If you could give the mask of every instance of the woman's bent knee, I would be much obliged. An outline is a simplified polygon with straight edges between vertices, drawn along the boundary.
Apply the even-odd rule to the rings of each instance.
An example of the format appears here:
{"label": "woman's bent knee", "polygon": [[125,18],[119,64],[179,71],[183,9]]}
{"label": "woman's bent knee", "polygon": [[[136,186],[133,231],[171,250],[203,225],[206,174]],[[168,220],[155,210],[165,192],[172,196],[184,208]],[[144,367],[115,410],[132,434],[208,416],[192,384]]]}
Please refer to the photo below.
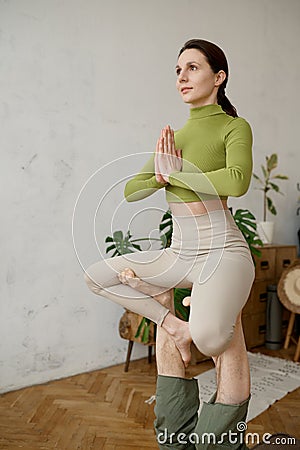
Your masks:
{"label": "woman's bent knee", "polygon": [[96,294],[100,294],[102,290],[101,286],[97,284],[93,278],[89,275],[87,271],[85,271],[84,274],[84,279],[88,287],[92,292]]}
{"label": "woman's bent knee", "polygon": [[190,326],[190,331],[192,339],[200,352],[207,356],[217,356],[224,352],[229,345],[234,333],[234,327],[231,331],[226,330],[226,331],[221,328],[218,331],[216,327],[212,325],[209,330],[201,328],[201,324],[198,323],[198,326]]}
{"label": "woman's bent knee", "polygon": [[86,271],[85,271],[83,276],[85,281],[85,282],[90,290],[93,290],[94,283],[92,279],[90,277]]}

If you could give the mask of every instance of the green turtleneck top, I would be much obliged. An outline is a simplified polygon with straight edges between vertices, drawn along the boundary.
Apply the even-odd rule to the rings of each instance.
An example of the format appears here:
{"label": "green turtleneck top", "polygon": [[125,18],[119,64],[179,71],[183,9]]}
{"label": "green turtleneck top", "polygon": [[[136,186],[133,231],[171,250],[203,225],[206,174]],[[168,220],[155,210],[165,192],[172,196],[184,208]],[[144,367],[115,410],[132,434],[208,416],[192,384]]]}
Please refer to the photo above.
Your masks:
{"label": "green turtleneck top", "polygon": [[239,197],[247,192],[250,183],[252,171],[252,134],[250,126],[246,120],[240,117],[235,118],[226,114],[218,104],[212,104],[190,109],[190,116],[185,125],[179,130],[175,131],[175,149],[182,149],[182,170],[173,172],[169,175],[169,184],[163,184],[156,181],[154,165],[154,153],[142,169],[140,173],[127,182],[124,193],[126,200],[130,202],[146,198],[160,188],[165,188],[167,202],[188,202],[201,201],[218,197],[225,200],[229,196]]}

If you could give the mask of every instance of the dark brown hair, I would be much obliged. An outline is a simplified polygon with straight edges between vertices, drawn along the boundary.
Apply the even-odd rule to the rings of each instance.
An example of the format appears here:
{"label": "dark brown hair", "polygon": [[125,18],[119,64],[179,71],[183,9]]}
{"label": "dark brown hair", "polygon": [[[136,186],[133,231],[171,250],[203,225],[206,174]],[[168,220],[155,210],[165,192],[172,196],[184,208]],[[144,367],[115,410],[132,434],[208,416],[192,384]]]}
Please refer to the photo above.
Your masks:
{"label": "dark brown hair", "polygon": [[196,49],[200,51],[206,58],[213,72],[216,73],[221,70],[222,70],[226,73],[226,77],[222,84],[219,86],[217,94],[217,102],[227,114],[236,117],[238,116],[236,108],[233,106],[225,94],[225,89],[228,81],[229,73],[228,65],[226,57],[222,49],[213,43],[205,40],[197,39],[191,39],[185,43],[183,47],[180,49],[178,57],[187,49]]}

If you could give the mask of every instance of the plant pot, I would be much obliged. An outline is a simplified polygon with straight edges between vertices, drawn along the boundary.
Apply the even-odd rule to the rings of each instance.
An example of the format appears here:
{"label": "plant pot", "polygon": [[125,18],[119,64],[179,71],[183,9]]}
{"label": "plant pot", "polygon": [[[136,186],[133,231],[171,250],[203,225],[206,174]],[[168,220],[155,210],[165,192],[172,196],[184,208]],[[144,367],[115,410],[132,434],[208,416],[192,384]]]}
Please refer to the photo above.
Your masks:
{"label": "plant pot", "polygon": [[274,222],[268,221],[260,221],[262,222],[258,222],[258,233],[260,238],[264,244],[270,244],[273,242],[274,226]]}

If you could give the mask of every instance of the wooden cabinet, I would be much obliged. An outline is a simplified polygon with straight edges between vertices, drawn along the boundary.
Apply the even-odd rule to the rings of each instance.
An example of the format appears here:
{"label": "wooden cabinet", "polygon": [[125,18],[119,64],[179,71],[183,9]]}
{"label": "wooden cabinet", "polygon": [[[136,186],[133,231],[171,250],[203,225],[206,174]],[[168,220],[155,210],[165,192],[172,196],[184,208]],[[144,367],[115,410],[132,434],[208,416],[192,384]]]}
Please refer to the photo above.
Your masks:
{"label": "wooden cabinet", "polygon": [[[243,309],[242,318],[247,349],[264,344],[266,328],[266,318],[267,286],[270,284],[277,284],[283,270],[291,264],[297,257],[297,250],[296,246],[290,245],[284,245],[266,244],[261,249],[261,257],[255,257],[255,279],[247,303]],[[286,327],[290,313],[284,308],[283,321],[283,332]]]}
{"label": "wooden cabinet", "polygon": [[[292,245],[269,245],[265,244],[261,249],[261,257],[255,257],[255,279],[246,304],[243,309],[242,316],[243,325],[246,343],[248,349],[265,344],[266,322],[267,288],[269,284],[277,284],[283,270],[291,264],[297,257],[297,247]],[[133,341],[138,340],[132,336],[132,329],[136,330],[138,324],[143,317],[129,313],[134,316],[134,327],[130,319],[129,323],[126,315],[126,321],[120,325],[120,332],[121,336],[129,340],[129,344],[125,368],[126,372],[128,368]],[[191,348],[192,356],[191,364],[195,364],[209,358],[198,351],[194,344]],[[284,334],[288,324],[290,313],[284,307],[283,320],[283,334]],[[151,361],[151,347],[154,343],[155,339],[153,334],[149,347],[149,361]]]}

